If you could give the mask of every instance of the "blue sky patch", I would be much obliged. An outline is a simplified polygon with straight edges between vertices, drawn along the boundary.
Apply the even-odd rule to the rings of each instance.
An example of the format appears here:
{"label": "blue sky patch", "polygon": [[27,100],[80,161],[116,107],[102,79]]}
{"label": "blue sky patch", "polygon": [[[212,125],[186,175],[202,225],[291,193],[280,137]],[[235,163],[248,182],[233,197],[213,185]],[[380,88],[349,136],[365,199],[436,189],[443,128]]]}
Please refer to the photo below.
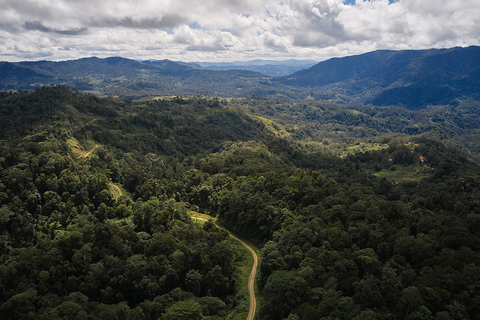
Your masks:
{"label": "blue sky patch", "polygon": [[193,23],[187,25],[192,29],[202,29],[198,23],[195,22]]}

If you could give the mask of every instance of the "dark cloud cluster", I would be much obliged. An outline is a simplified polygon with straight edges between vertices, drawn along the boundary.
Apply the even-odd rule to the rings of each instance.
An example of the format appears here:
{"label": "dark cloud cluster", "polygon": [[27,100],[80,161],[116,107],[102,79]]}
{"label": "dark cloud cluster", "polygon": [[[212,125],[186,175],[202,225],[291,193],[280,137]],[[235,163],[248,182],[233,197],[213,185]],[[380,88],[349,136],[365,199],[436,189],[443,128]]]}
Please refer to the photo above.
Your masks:
{"label": "dark cloud cluster", "polygon": [[49,33],[56,33],[62,35],[74,36],[79,35],[84,35],[88,33],[88,28],[85,27],[68,29],[60,30],[49,28],[44,26],[41,22],[35,21],[34,22],[26,21],[24,25],[25,30],[30,31],[39,31]]}
{"label": "dark cloud cluster", "polygon": [[133,29],[171,29],[179,26],[183,24],[188,23],[188,19],[176,14],[166,14],[159,18],[149,18],[135,19],[131,17],[121,17],[109,18],[101,20],[96,20],[89,23],[91,27],[102,28],[112,28],[121,27]]}

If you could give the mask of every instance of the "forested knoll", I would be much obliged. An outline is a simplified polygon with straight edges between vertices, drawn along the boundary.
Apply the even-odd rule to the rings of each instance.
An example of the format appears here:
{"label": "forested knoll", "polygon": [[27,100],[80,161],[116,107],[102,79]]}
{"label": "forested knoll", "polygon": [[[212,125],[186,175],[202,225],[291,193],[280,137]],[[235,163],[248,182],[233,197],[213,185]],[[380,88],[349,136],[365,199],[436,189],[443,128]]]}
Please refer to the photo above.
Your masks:
{"label": "forested knoll", "polygon": [[[257,319],[478,319],[480,291],[480,178],[474,162],[451,151],[445,136],[441,142],[434,134],[392,136],[393,129],[365,139],[382,141],[382,148],[342,154],[342,159],[330,147],[364,142],[347,130],[338,130],[323,144],[277,136],[279,129],[301,127],[301,115],[291,123],[261,121],[238,110],[245,100],[237,101],[199,97],[169,101],[142,100],[135,103],[84,95],[61,86],[1,96],[2,128],[2,139],[0,151],[0,312],[11,319],[131,319],[237,319],[249,304],[242,294],[238,266],[244,262],[245,253],[212,224],[196,225],[188,215],[189,210],[217,216],[221,224],[255,241],[263,249],[257,282],[264,302],[257,312]],[[381,169],[392,174],[410,166],[430,173],[413,172],[411,177],[395,177],[394,182],[372,175]],[[86,158],[77,158],[75,151],[95,144],[100,145]],[[122,198],[110,190],[112,182],[125,189]],[[194,143],[176,142],[191,130]],[[264,107],[277,105],[275,101],[264,102]],[[258,108],[250,98],[248,108]],[[200,126],[206,134],[197,138]],[[353,126],[339,121],[335,125]]]}

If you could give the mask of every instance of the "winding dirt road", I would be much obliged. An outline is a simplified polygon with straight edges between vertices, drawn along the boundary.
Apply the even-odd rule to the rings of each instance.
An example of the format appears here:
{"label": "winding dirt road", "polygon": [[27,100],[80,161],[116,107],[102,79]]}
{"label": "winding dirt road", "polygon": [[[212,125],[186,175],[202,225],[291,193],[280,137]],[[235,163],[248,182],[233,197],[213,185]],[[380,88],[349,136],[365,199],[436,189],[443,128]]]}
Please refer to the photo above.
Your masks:
{"label": "winding dirt road", "polygon": [[[246,243],[233,235],[229,233],[230,237],[239,242],[250,251],[254,259],[254,263],[249,277],[248,284],[249,298],[250,296],[249,307],[249,312],[246,320],[253,320],[255,315],[256,307],[256,301],[254,289],[254,285],[257,267],[258,265],[258,258],[254,250]],[[192,217],[192,218],[205,221],[209,221],[207,219],[198,217]],[[215,224],[219,229],[219,226]]]}
{"label": "winding dirt road", "polygon": [[123,192],[122,191],[117,185],[113,184],[112,184],[114,188],[117,192],[119,195],[119,197],[123,196]]}
{"label": "winding dirt road", "polygon": [[83,157],[85,158],[89,156],[91,152],[93,152],[97,147],[98,149],[99,145],[97,143],[94,148],[87,152]]}
{"label": "winding dirt road", "polygon": [[253,320],[255,315],[256,307],[256,301],[254,289],[254,284],[258,262],[258,258],[255,252],[248,244],[241,240],[231,234],[229,235],[234,239],[239,242],[250,251],[253,256],[254,260],[254,263],[249,277],[248,284],[248,288],[250,299],[250,303],[249,312],[247,318],[247,320]]}

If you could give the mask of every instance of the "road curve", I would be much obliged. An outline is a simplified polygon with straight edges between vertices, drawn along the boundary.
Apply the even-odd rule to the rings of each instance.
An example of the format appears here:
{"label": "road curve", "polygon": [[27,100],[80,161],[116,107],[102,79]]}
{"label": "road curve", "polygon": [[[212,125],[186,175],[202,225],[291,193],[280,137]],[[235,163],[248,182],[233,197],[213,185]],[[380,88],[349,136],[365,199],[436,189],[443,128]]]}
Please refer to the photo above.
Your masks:
{"label": "road curve", "polygon": [[[250,296],[249,307],[249,312],[246,320],[253,320],[255,315],[256,307],[256,301],[254,289],[254,285],[257,267],[258,265],[258,258],[254,250],[246,243],[230,233],[229,232],[230,237],[239,242],[250,251],[254,259],[254,263],[249,277],[248,284],[249,298]],[[198,217],[192,217],[192,218],[205,221],[209,221],[207,219]],[[215,224],[219,229],[219,226]]]}
{"label": "road curve", "polygon": [[258,258],[255,252],[248,244],[234,236],[235,235],[230,234],[230,238],[231,237],[239,242],[245,247],[252,253],[254,259],[254,263],[249,277],[248,284],[248,288],[250,299],[249,308],[249,312],[247,318],[247,320],[253,320],[255,315],[256,307],[256,301],[254,289],[254,284],[258,262]]}
{"label": "road curve", "polygon": [[114,188],[117,192],[119,195],[119,197],[123,196],[123,192],[122,191],[117,185],[113,184],[112,184]]}

